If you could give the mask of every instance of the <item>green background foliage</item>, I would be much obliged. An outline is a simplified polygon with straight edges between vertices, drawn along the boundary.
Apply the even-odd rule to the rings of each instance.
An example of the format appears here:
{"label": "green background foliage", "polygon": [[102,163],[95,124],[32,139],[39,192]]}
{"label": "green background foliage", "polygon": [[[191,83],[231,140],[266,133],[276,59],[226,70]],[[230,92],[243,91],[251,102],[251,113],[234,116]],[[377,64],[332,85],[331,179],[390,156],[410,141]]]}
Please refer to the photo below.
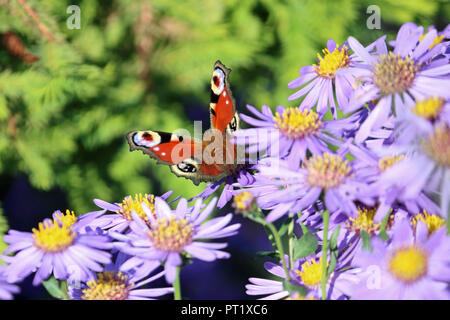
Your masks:
{"label": "green background foliage", "polygon": [[[310,0],[184,0],[134,0],[110,1],[38,0],[18,1],[0,0],[0,33],[13,32],[20,38],[29,53],[39,58],[35,63],[28,63],[8,50],[4,43],[0,48],[0,173],[2,181],[9,181],[21,173],[26,174],[34,188],[47,191],[57,188],[63,190],[72,209],[79,213],[95,209],[92,198],[119,202],[125,195],[137,193],[161,193],[170,190],[189,198],[201,191],[205,184],[196,187],[188,180],[175,177],[169,169],[158,165],[140,152],[130,153],[124,137],[128,131],[150,129],[170,132],[178,128],[186,128],[192,132],[193,120],[208,120],[209,81],[213,64],[218,59],[233,69],[231,83],[238,102],[238,110],[242,112],[246,103],[259,107],[263,104],[293,106],[286,98],[293,92],[287,88],[287,83],[298,76],[299,67],[315,62],[316,55],[325,47],[328,39],[333,38],[340,44],[351,34],[366,44],[387,33],[391,39],[400,25],[407,21],[414,21],[425,26],[433,24],[440,28],[450,19],[448,1],[390,0],[377,1],[333,0],[316,1]],[[381,10],[381,30],[366,29],[367,6],[377,4]],[[81,29],[68,29],[66,8],[74,3],[81,7]],[[24,6],[32,9],[40,19],[34,20]]]}

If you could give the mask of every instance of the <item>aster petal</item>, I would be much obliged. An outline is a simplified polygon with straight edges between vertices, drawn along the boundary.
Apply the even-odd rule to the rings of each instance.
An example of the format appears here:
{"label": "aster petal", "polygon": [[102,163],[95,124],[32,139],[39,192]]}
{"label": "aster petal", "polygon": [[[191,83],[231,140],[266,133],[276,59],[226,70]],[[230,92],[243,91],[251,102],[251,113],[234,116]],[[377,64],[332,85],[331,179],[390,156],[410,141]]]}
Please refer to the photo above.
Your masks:
{"label": "aster petal", "polygon": [[93,201],[97,206],[101,208],[109,211],[114,212],[120,211],[121,208],[118,205],[109,203],[100,199],[94,199]]}
{"label": "aster petal", "polygon": [[186,252],[199,259],[205,261],[212,261],[216,259],[215,255],[211,250],[204,248],[192,245],[189,245],[184,248]]}
{"label": "aster petal", "polygon": [[354,52],[365,62],[370,65],[374,62],[375,58],[370,55],[366,48],[363,47],[355,38],[350,36],[347,41],[348,41],[349,45]]}

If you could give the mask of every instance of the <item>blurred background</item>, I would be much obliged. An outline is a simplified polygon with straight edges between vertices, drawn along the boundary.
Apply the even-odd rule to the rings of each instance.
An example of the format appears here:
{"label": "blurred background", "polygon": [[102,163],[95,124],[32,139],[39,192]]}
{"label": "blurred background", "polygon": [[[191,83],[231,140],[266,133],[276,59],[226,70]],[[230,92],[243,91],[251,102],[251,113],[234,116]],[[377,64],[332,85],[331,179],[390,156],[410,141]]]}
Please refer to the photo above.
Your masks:
{"label": "blurred background", "polygon": [[[70,208],[80,214],[97,209],[91,199],[121,202],[124,196],[137,193],[161,194],[169,190],[188,198],[201,192],[206,184],[196,187],[188,180],[175,177],[167,167],[161,166],[139,152],[130,152],[124,136],[128,131],[149,129],[169,132],[183,127],[193,132],[193,120],[202,120],[204,131],[209,127],[209,83],[214,62],[219,59],[232,70],[230,80],[239,112],[245,112],[245,105],[294,106],[298,103],[286,101],[291,92],[286,84],[298,76],[298,68],[313,63],[330,38],[341,44],[350,34],[366,45],[385,33],[391,41],[402,22],[412,21],[425,26],[435,25],[441,31],[450,21],[450,1],[388,0],[381,1],[329,0],[316,1],[310,0],[132,0],[97,1],[91,0],[0,0],[0,235],[10,228],[28,232],[55,210]],[[267,276],[262,267],[264,259],[257,256],[255,252],[272,249],[261,227],[239,217],[235,218],[243,224],[240,234],[230,239],[231,259],[212,263],[196,262],[184,268],[181,277],[183,295],[191,299],[247,299],[244,286],[250,276]],[[19,299],[46,299],[50,297],[42,287],[33,287],[29,279],[23,283]],[[368,30],[366,21],[373,12],[367,13],[369,5],[378,5],[381,16],[381,29]],[[67,22],[74,12],[66,10],[72,4],[80,7],[80,29],[69,29]],[[233,210],[226,206],[218,215]]]}

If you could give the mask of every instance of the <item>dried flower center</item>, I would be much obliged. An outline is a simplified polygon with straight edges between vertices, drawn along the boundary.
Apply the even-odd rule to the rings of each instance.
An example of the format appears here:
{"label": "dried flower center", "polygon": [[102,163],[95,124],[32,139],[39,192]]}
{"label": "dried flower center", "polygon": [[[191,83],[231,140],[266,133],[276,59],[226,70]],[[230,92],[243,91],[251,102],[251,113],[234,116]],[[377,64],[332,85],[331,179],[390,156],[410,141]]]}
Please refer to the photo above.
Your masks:
{"label": "dried flower center", "polygon": [[389,270],[397,279],[406,283],[411,283],[416,281],[426,274],[427,270],[428,261],[428,257],[426,253],[420,248],[415,246],[410,246],[402,248],[396,250],[389,260],[388,266]]}
{"label": "dried flower center", "polygon": [[124,198],[123,202],[119,205],[121,209],[117,213],[121,214],[125,219],[129,221],[133,220],[131,212],[133,211],[137,213],[139,217],[143,219],[146,222],[148,222],[148,218],[142,207],[142,202],[144,202],[152,212],[155,216],[156,212],[155,213],[154,199],[154,195],[144,194],[144,196],[141,194],[136,194],[134,198],[130,196]]}
{"label": "dried flower center", "polygon": [[33,232],[34,245],[39,249],[48,252],[58,252],[62,251],[71,245],[75,239],[76,233],[72,231],[72,224],[76,221],[76,217],[73,211],[66,210],[66,214],[58,214],[56,218],[51,221],[49,220],[39,223],[38,229],[33,228],[32,232]]}
{"label": "dried flower center", "polygon": [[338,69],[348,67],[350,63],[350,60],[348,54],[348,50],[346,46],[343,46],[340,51],[337,45],[336,48],[331,52],[326,48],[322,50],[324,56],[323,59],[320,53],[317,54],[318,61],[319,59],[318,65],[314,64],[313,67],[318,75],[322,77],[329,78],[334,78],[335,74]]}
{"label": "dried flower center", "polygon": [[233,201],[233,206],[236,210],[236,212],[241,213],[249,211],[254,201],[254,197],[253,196],[250,192],[246,191],[245,191],[234,196]]}
{"label": "dried flower center", "polygon": [[346,222],[347,229],[348,229],[359,234],[364,230],[370,235],[374,235],[376,231],[380,230],[381,223],[375,223],[374,218],[377,208],[362,207],[358,207],[358,212],[356,218],[349,218],[349,222]]}
{"label": "dried flower center", "polygon": [[159,219],[151,225],[151,228],[148,232],[154,246],[159,249],[164,251],[177,252],[181,252],[185,246],[192,242],[193,232],[193,227],[191,223],[187,220],[183,218],[175,219],[177,218],[173,217]]}
{"label": "dried flower center", "polygon": [[[444,40],[445,36],[444,34],[440,35],[436,35],[436,36],[433,41],[431,45],[430,44],[429,49],[431,49]],[[425,38],[426,34],[424,34],[420,37],[419,41],[421,41]]]}
{"label": "dried flower center", "polygon": [[444,103],[444,99],[443,99],[439,97],[430,97],[423,100],[417,101],[415,107],[412,108],[413,113],[414,113],[421,117],[431,120],[437,119],[439,115],[442,110]]}
{"label": "dried flower center", "polygon": [[435,126],[433,133],[429,135],[428,140],[424,142],[424,148],[427,153],[439,164],[450,168],[450,127],[445,124],[441,126]]}
{"label": "dried flower center", "polygon": [[391,52],[387,55],[384,55],[379,57],[373,73],[374,83],[380,90],[382,94],[402,93],[403,92],[412,86],[417,72],[419,68],[409,56],[404,58]]}
{"label": "dried flower center", "polygon": [[86,289],[82,290],[82,300],[126,300],[129,294],[130,289],[133,287],[133,284],[128,282],[128,276],[119,272],[110,271],[107,271],[97,274],[97,279],[88,282]]}
{"label": "dried flower center", "polygon": [[318,114],[311,110],[306,109],[302,111],[297,108],[290,108],[285,110],[283,114],[281,115],[277,112],[274,118],[275,122],[275,127],[280,130],[282,134],[289,138],[296,139],[300,139],[310,135],[314,134],[319,130],[322,125]]}
{"label": "dried flower center", "polygon": [[431,235],[433,232],[442,227],[445,226],[446,220],[439,216],[440,215],[433,214],[429,214],[424,208],[423,212],[416,215],[412,218],[411,223],[414,228],[416,228],[418,222],[421,221],[426,224],[426,225],[428,229],[428,235]]}
{"label": "dried flower center", "polygon": [[383,158],[379,160],[379,167],[381,171],[384,171],[393,165],[397,163],[401,160],[405,158],[405,156],[403,155],[393,155],[395,156],[391,156]]}
{"label": "dried flower center", "polygon": [[314,156],[304,162],[303,165],[308,171],[307,175],[308,183],[312,186],[317,186],[326,189],[333,188],[339,186],[345,178],[349,176],[351,169],[347,160],[343,160],[340,156],[327,153],[320,156]]}
{"label": "dried flower center", "polygon": [[322,258],[318,262],[313,259],[305,262],[300,266],[300,270],[296,270],[297,275],[300,277],[303,284],[310,288],[315,288],[321,285],[322,271]]}

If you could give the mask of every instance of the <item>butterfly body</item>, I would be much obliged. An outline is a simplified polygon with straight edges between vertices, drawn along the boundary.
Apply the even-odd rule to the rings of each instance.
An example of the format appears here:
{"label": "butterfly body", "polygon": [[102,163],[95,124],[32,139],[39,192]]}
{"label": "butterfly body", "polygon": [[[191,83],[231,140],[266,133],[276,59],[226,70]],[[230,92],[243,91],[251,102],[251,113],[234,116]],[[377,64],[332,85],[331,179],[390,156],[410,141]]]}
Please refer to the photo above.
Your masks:
{"label": "butterfly body", "polygon": [[211,82],[210,105],[211,129],[206,132],[202,140],[171,133],[147,130],[143,131],[133,131],[127,134],[127,140],[130,146],[130,151],[140,150],[152,158],[156,159],[158,163],[170,166],[170,170],[178,176],[192,180],[194,183],[218,181],[225,177],[235,175],[242,166],[237,163],[237,152],[236,147],[232,142],[232,133],[239,129],[239,118],[235,109],[235,102],[228,81],[228,77],[231,70],[226,67],[218,60],[214,66]]}

